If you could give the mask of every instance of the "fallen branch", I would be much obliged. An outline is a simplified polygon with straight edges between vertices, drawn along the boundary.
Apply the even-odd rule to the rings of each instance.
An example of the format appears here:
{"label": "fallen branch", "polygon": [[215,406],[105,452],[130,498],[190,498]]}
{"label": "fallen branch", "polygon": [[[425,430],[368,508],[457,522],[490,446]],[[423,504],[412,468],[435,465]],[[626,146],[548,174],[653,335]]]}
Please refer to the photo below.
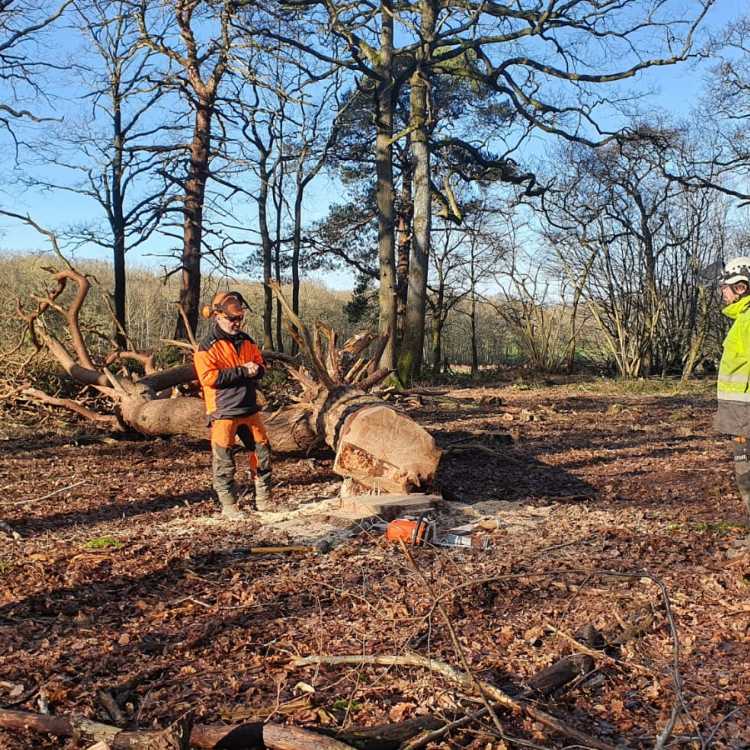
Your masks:
{"label": "fallen branch", "polygon": [[[293,659],[292,664],[298,667],[318,665],[403,666],[422,668],[437,673],[459,686],[469,694],[475,693],[474,680],[467,674],[443,662],[415,655],[345,655],[337,656],[315,655]],[[616,750],[615,746],[597,739],[569,725],[565,722],[543,711],[535,706],[515,699],[489,682],[479,681],[484,692],[498,705],[516,712],[524,713],[548,728],[570,738],[575,739],[581,744],[600,750]]]}
{"label": "fallen branch", "polygon": [[68,410],[73,412],[86,419],[105,426],[114,431],[121,431],[121,426],[115,416],[100,414],[89,409],[71,399],[53,397],[35,388],[24,388],[21,394],[30,400]]}
{"label": "fallen branch", "polygon": [[15,507],[45,500],[58,494],[69,490],[79,486],[85,484],[87,480],[82,480],[58,489],[37,498],[21,501],[9,503],[3,503],[1,507]]}

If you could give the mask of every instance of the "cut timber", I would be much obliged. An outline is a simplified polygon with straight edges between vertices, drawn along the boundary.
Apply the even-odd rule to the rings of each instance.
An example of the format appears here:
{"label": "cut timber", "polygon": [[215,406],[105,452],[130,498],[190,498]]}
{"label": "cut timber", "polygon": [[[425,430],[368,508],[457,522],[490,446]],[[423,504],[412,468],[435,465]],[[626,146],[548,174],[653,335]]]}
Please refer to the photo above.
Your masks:
{"label": "cut timber", "polygon": [[441,453],[432,436],[410,418],[384,405],[374,405],[362,407],[347,417],[341,429],[333,470],[343,476],[351,477],[365,486],[388,493],[407,493],[428,486],[435,476]]}
{"label": "cut timber", "polygon": [[389,521],[402,516],[415,516],[432,510],[438,502],[442,500],[440,496],[415,493],[406,495],[388,494],[383,495],[369,494],[342,498],[340,511],[334,515],[354,520],[376,516],[384,520]]}

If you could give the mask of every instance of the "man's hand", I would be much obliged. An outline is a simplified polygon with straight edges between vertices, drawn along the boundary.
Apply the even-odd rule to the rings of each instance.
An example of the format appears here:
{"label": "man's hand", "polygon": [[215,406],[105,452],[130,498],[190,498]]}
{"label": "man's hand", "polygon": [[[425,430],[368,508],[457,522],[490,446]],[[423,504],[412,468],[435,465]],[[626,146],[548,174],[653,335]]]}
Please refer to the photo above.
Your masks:
{"label": "man's hand", "polygon": [[260,369],[259,365],[254,362],[247,362],[242,364],[242,366],[246,371],[249,377],[255,377],[259,373]]}

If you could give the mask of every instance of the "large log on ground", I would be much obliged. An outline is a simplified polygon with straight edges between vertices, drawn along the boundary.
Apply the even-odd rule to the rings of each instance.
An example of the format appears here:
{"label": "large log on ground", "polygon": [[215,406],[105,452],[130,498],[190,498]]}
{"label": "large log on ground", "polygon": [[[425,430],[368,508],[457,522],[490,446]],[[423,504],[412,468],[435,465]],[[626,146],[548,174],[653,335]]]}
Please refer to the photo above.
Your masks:
{"label": "large log on ground", "polygon": [[[441,453],[432,436],[408,416],[385,404],[381,399],[350,386],[330,390],[321,388],[309,402],[283,408],[271,413],[264,412],[264,418],[274,452],[284,454],[307,452],[315,445],[325,443],[337,454],[333,470],[343,477],[350,477],[365,486],[381,492],[403,494],[426,488],[435,476]],[[204,404],[201,399],[185,397],[147,400],[132,397],[121,400],[120,411],[123,421],[139,433],[152,436],[182,435],[198,439],[208,439],[208,429]]]}
{"label": "large log on ground", "polygon": [[[141,400],[137,398],[125,399],[121,402],[120,408],[123,421],[138,433],[150,436],[185,436],[197,439],[208,439],[209,433],[204,402],[199,398],[179,397],[171,399]],[[309,422],[307,411],[298,407],[292,406],[270,413],[264,413],[264,418],[273,450],[279,453],[295,453],[306,452],[320,440]]]}

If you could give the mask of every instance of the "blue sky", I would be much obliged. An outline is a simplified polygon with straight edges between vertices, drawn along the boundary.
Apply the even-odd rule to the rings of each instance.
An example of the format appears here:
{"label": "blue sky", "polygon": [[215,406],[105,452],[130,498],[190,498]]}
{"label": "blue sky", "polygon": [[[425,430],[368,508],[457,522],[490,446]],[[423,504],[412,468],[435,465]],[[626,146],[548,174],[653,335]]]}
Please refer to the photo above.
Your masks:
{"label": "blue sky", "polygon": [[[687,116],[704,91],[705,77],[712,63],[703,61],[649,70],[634,83],[629,82],[628,86],[639,92],[646,90],[651,92],[642,106],[655,107],[678,117]],[[88,200],[65,193],[40,193],[5,184],[0,187],[0,203],[5,209],[21,213],[28,213],[41,224],[53,229],[61,227],[72,222],[81,222],[97,215],[97,206]],[[0,216],[0,250],[21,250],[46,249],[45,240],[32,230],[12,220]],[[341,193],[334,179],[322,174],[311,187],[306,208],[307,221],[324,216],[330,200]],[[707,16],[707,29],[717,30],[725,26],[730,20],[743,12],[745,3],[740,0],[718,0]],[[131,251],[127,261],[133,265],[159,265],[159,260],[149,256],[151,252],[164,250],[164,243],[156,240],[145,247]],[[61,29],[50,33],[48,43],[52,48],[69,50],[75,54],[69,33]],[[326,273],[325,280],[328,285],[340,288],[350,287],[352,279],[350,273]],[[93,247],[82,247],[76,253],[76,257],[107,258],[106,252]],[[78,105],[74,96],[67,102],[63,99],[55,103],[58,111],[70,111]],[[543,154],[546,149],[542,140],[532,146],[534,152]]]}

